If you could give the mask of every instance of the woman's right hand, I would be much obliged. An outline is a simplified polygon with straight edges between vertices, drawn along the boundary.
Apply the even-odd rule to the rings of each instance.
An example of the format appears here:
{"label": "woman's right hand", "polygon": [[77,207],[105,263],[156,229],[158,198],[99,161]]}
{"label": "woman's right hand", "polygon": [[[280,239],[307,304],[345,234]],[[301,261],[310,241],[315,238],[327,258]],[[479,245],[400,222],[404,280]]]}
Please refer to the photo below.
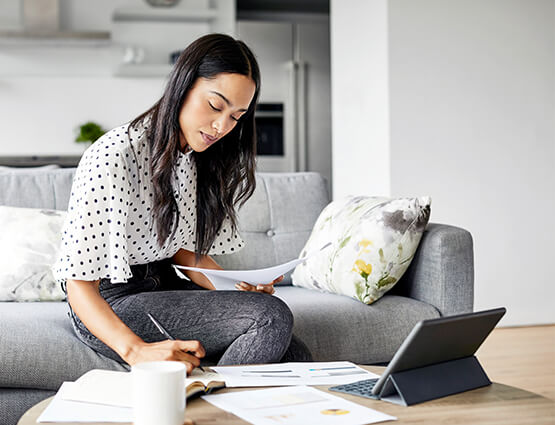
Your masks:
{"label": "woman's right hand", "polygon": [[200,342],[195,340],[184,341],[180,340],[169,340],[153,343],[146,343],[137,335],[118,317],[104,298],[99,293],[99,281],[81,281],[67,279],[67,290],[68,300],[74,312],[92,334],[111,348],[126,362],[131,365],[141,362],[170,360],[183,362],[187,369],[187,373],[191,373],[194,368],[200,366],[200,358],[205,357],[205,351]]}
{"label": "woman's right hand", "polygon": [[130,352],[128,356],[124,359],[129,365],[133,365],[137,363],[149,361],[176,361],[184,363],[187,370],[187,374],[190,374],[194,368],[200,366],[200,359],[205,356],[205,350],[199,341],[195,340],[165,340],[160,342],[150,343],[144,342],[134,347]]}

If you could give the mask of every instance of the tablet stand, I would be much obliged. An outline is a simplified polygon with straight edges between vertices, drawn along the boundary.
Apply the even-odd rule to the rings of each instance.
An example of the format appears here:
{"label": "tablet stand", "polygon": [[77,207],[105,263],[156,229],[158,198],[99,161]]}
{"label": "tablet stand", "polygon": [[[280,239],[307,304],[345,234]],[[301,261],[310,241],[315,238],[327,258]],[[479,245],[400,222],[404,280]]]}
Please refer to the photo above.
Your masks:
{"label": "tablet stand", "polygon": [[380,394],[380,399],[407,406],[492,384],[475,356],[471,356],[459,359],[393,373],[388,377]]}

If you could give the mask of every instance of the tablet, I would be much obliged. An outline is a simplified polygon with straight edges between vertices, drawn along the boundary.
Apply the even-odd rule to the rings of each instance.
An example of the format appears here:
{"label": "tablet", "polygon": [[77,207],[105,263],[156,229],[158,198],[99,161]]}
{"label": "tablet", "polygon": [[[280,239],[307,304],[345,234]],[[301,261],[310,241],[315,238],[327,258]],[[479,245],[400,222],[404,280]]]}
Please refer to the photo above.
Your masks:
{"label": "tablet", "polygon": [[393,358],[372,389],[372,394],[377,397],[388,377],[393,373],[472,356],[480,346],[506,312],[505,308],[494,309],[425,320],[418,322],[396,352]]}

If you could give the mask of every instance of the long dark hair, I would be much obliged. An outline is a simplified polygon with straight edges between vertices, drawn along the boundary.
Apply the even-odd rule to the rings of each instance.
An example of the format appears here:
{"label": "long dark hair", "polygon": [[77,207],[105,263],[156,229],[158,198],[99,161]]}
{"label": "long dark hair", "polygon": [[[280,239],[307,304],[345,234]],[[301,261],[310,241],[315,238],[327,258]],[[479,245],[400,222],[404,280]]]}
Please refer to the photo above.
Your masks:
{"label": "long dark hair", "polygon": [[158,243],[161,247],[165,240],[176,232],[179,220],[179,213],[172,189],[172,182],[180,148],[180,138],[179,113],[189,91],[198,78],[212,78],[221,73],[235,73],[247,76],[254,81],[256,88],[251,104],[235,126],[227,135],[202,153],[192,152],[197,172],[196,235],[195,243],[197,260],[208,253],[225,219],[229,218],[234,231],[237,226],[235,207],[240,206],[253,194],[255,187],[256,137],[254,114],[260,88],[260,72],[255,56],[245,43],[223,34],[209,34],[194,41],[182,52],[169,76],[169,80],[161,98],[154,106],[131,122],[129,127],[134,127],[150,119],[146,134],[150,150],[150,168],[154,193],[153,214],[156,222]]}

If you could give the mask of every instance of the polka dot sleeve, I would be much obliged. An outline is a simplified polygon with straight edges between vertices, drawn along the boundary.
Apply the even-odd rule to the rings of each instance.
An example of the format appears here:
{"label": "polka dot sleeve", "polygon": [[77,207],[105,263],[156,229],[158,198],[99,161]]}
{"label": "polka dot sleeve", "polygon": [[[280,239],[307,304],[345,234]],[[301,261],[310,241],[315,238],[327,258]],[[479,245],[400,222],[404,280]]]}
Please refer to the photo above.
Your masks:
{"label": "polka dot sleeve", "polygon": [[129,265],[129,257],[127,248],[126,227],[129,206],[130,190],[129,171],[121,153],[116,149],[108,149],[106,144],[97,143],[86,151],[75,174],[67,216],[62,236],[61,251],[55,272],[57,279],[73,279],[93,281],[108,277],[112,282],[126,282],[132,276]]}
{"label": "polka dot sleeve", "polygon": [[244,242],[241,236],[238,232],[234,232],[229,217],[228,217],[223,221],[222,227],[218,233],[212,246],[208,253],[210,255],[219,255],[232,254],[241,250],[244,246]]}

